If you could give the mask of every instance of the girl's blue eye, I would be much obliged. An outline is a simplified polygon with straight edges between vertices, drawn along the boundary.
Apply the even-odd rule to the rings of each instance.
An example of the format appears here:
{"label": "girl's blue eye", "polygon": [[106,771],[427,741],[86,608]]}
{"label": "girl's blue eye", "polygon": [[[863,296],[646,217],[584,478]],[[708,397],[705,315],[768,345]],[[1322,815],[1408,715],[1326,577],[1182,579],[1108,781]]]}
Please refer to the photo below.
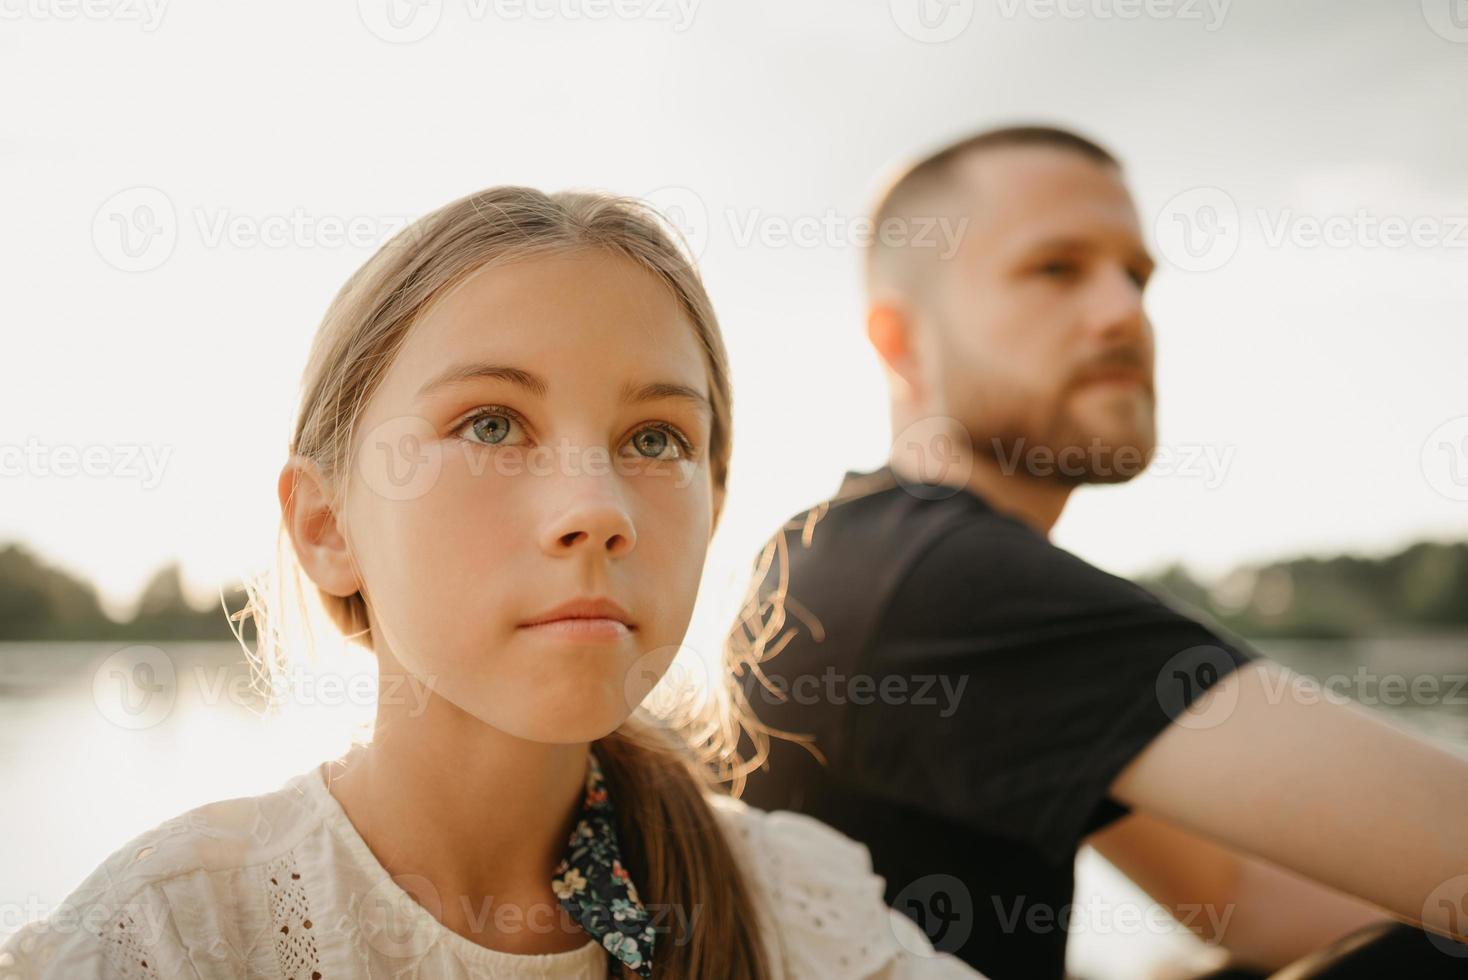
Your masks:
{"label": "girl's blue eye", "polygon": [[486,445],[499,445],[505,443],[514,429],[520,423],[514,416],[502,410],[484,412],[464,421],[459,428],[460,433],[467,430],[472,433],[471,440]]}
{"label": "girl's blue eye", "polygon": [[497,443],[501,441],[509,434],[509,420],[502,416],[484,416],[474,421],[473,426],[476,435],[491,443]]}
{"label": "girl's blue eye", "polygon": [[634,436],[634,443],[640,452],[644,455],[655,458],[661,455],[669,442],[667,434],[657,429],[650,428],[642,430]]}
{"label": "girl's blue eye", "polygon": [[[516,413],[504,408],[485,409],[458,424],[456,433],[477,444],[492,447],[514,445],[524,441],[525,425]],[[662,423],[643,425],[628,442],[638,458],[670,460],[683,459],[693,454],[693,446],[675,427]]]}

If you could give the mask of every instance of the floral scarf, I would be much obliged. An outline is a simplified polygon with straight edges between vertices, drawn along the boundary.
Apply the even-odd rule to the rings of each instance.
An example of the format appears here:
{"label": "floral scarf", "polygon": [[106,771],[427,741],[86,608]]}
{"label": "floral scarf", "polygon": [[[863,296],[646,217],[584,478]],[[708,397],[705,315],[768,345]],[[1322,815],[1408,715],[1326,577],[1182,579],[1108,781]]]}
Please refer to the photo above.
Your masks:
{"label": "floral scarf", "polygon": [[611,955],[609,976],[618,977],[621,963],[645,978],[650,977],[655,931],[626,869],[621,864],[614,810],[609,799],[602,770],[594,754],[589,752],[586,791],[576,825],[568,841],[565,855],[555,869],[551,884],[562,905],[586,932],[598,940]]}

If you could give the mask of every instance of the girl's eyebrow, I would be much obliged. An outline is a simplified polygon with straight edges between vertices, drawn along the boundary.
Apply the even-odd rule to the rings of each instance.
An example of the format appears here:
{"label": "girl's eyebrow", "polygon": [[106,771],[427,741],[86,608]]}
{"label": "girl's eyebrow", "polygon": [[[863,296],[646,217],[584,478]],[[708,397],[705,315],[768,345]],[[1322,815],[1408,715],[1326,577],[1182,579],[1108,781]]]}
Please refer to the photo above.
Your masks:
{"label": "girl's eyebrow", "polygon": [[544,379],[530,372],[509,366],[479,362],[472,362],[452,366],[424,384],[417,392],[416,398],[420,399],[435,389],[478,379],[497,379],[507,381],[525,388],[539,397],[544,397],[549,387]]}
{"label": "girl's eyebrow", "polygon": [[[478,379],[494,379],[506,381],[524,388],[539,398],[546,397],[549,387],[545,379],[532,372],[506,365],[481,362],[471,362],[452,366],[425,383],[419,390],[416,397],[420,399],[435,389]],[[689,401],[710,417],[713,413],[708,397],[692,387],[672,382],[652,382],[639,385],[629,382],[622,387],[622,404],[631,404],[671,398]]]}

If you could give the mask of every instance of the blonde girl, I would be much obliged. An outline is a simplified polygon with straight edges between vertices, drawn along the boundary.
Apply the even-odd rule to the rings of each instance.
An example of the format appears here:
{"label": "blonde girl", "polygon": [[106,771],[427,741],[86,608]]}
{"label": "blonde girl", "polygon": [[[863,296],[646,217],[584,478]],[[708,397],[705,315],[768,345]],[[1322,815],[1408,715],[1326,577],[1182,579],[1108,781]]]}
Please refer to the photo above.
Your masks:
{"label": "blonde girl", "polygon": [[[222,801],[187,812],[122,846],[51,916],[21,929],[0,952],[0,974],[62,978],[650,977],[797,978],[972,976],[957,960],[934,954],[916,925],[885,907],[865,849],[810,818],[755,810],[712,791],[708,764],[637,705],[665,672],[686,631],[729,473],[731,396],[725,348],[699,275],[658,222],[635,202],[606,196],[501,186],[449,203],[398,234],[349,279],[327,311],[309,358],[292,445],[278,485],[289,580],[317,591],[336,627],[376,656],[381,684],[372,739],[260,796]],[[261,592],[251,593],[262,670],[281,670],[284,642]],[[427,688],[427,699],[385,696],[403,677]]]}

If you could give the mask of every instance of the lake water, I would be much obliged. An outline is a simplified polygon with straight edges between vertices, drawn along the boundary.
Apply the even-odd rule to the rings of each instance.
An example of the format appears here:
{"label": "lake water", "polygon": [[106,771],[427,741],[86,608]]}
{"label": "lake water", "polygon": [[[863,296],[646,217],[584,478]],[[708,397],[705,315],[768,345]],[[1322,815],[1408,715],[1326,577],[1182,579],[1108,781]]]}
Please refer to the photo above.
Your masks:
{"label": "lake water", "polygon": [[[259,697],[251,692],[240,648],[234,644],[18,644],[0,644],[0,780],[6,803],[0,835],[0,938],[59,903],[99,862],[128,839],[188,808],[213,800],[263,792],[348,747],[354,728],[371,721],[375,672],[366,657],[335,659],[291,687],[293,709],[278,717],[265,717]],[[1381,709],[1391,720],[1468,756],[1468,636],[1452,635],[1404,640],[1271,643],[1263,647],[1273,658]],[[1185,954],[1200,946],[1175,929],[1163,932],[1077,931],[1072,944],[1072,968],[1080,975],[1101,980],[1143,975],[1142,963],[1170,954]],[[1106,908],[1148,905],[1147,898],[1089,850],[1079,861],[1077,907],[1090,900]]]}

